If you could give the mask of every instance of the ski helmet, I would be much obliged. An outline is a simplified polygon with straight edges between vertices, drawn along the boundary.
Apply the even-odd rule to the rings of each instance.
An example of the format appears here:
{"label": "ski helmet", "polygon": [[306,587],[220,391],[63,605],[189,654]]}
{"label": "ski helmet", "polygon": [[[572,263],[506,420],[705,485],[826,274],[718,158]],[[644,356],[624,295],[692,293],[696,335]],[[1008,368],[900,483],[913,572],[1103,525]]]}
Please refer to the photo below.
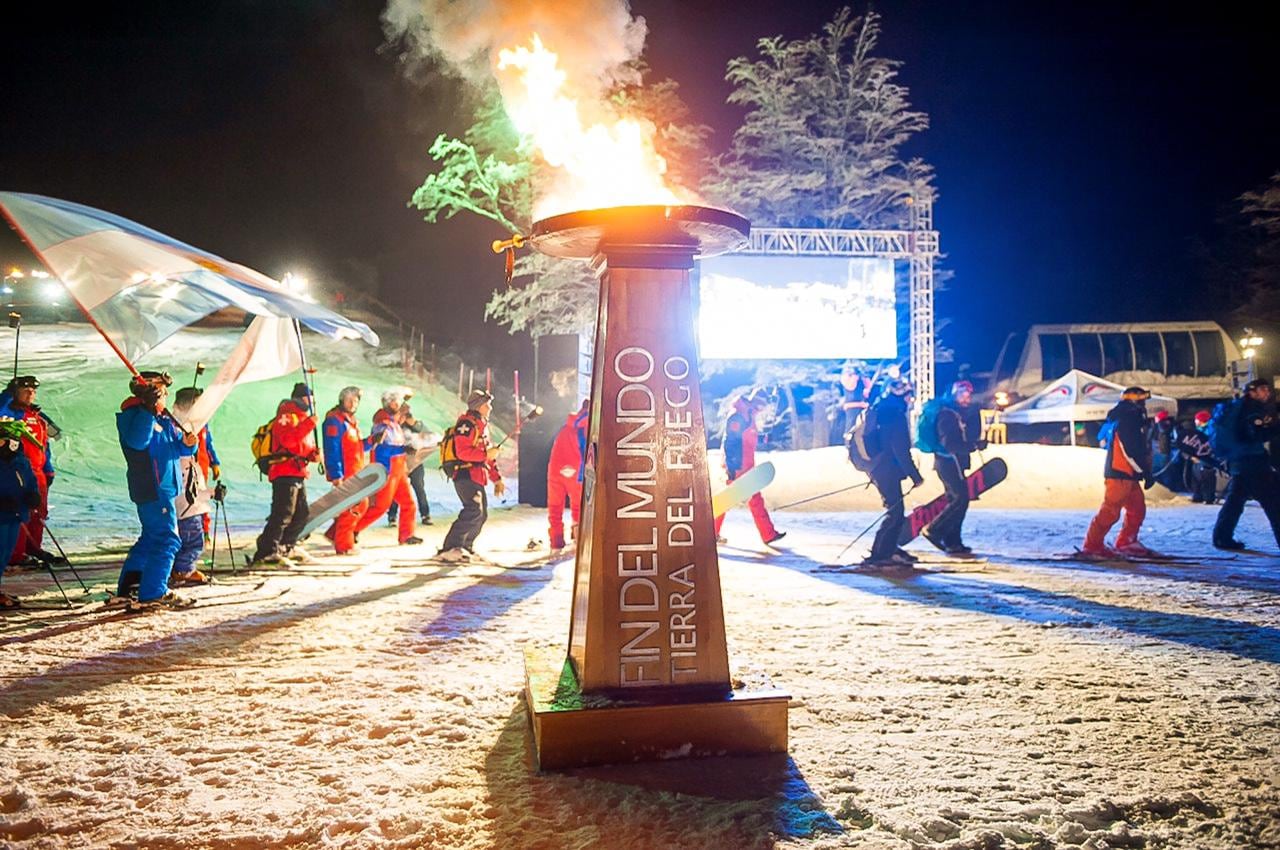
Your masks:
{"label": "ski helmet", "polygon": [[1197,426],[1202,426],[1208,423],[1211,419],[1211,415],[1208,411],[1202,410],[1195,413],[1194,420]]}
{"label": "ski helmet", "polygon": [[468,398],[467,403],[468,409],[475,410],[482,404],[488,403],[492,403],[494,396],[489,392],[484,390],[476,389],[471,392]]}
{"label": "ski helmet", "polygon": [[390,388],[383,392],[381,398],[384,406],[388,405],[394,402],[403,404],[413,397],[413,390],[405,386],[398,386]]}
{"label": "ski helmet", "polygon": [[133,395],[146,399],[149,395],[154,400],[160,397],[172,383],[172,379],[168,373],[155,371],[144,371],[132,376],[130,383],[130,390]]}
{"label": "ski helmet", "polygon": [[27,375],[25,376],[15,376],[8,381],[7,389],[11,392],[19,388],[28,388],[35,389],[40,386],[40,382],[35,376]]}
{"label": "ski helmet", "polygon": [[950,395],[954,397],[958,396],[962,393],[967,393],[972,395],[974,391],[974,385],[970,381],[962,379],[954,382],[950,389]]}
{"label": "ski helmet", "polygon": [[912,393],[913,388],[909,380],[904,377],[890,379],[886,385],[886,393],[898,396],[905,396]]}
{"label": "ski helmet", "polygon": [[1141,387],[1135,386],[1131,386],[1123,390],[1122,397],[1123,400],[1130,401],[1143,402],[1152,396],[1149,391]]}

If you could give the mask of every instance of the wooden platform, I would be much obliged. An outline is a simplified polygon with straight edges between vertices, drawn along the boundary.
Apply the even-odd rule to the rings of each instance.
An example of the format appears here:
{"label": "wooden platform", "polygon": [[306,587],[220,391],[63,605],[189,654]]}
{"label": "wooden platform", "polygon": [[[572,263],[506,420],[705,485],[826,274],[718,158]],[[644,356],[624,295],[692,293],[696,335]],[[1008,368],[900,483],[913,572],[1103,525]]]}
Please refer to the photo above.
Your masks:
{"label": "wooden platform", "polygon": [[526,676],[525,693],[539,769],[544,770],[674,758],[785,753],[788,741],[787,717],[790,694],[769,686],[735,689],[721,696],[698,696],[685,699],[668,694],[653,700],[609,697],[582,693],[563,649],[525,648]]}

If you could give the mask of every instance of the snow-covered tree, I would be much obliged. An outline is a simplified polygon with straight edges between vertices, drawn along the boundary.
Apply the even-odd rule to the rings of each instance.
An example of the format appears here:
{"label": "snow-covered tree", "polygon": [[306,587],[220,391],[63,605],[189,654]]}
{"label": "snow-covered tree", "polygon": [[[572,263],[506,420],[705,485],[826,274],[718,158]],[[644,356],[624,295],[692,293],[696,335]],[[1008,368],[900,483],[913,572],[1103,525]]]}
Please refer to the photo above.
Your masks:
{"label": "snow-covered tree", "polygon": [[875,55],[881,19],[873,10],[858,17],[846,6],[817,35],[793,41],[771,36],[758,41],[759,58],[738,57],[729,63],[726,79],[735,86],[728,102],[747,107],[743,123],[734,134],[729,152],[715,161],[713,172],[704,186],[709,197],[750,217],[756,224],[772,226],[850,228],[903,227],[907,218],[906,199],[931,194],[932,168],[918,158],[905,158],[902,148],[916,134],[928,128],[928,115],[910,108],[908,89],[896,80],[901,62]]}

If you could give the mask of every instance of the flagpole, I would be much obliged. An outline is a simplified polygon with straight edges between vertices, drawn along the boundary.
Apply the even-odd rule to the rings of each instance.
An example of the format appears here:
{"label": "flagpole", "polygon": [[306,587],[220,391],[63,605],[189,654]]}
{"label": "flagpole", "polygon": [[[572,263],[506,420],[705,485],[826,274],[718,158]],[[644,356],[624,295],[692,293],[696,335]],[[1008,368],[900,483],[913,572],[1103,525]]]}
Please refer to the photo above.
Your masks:
{"label": "flagpole", "polygon": [[293,322],[299,347],[300,360],[303,377],[303,382],[309,389],[312,397],[311,401],[312,413],[316,414],[318,401],[315,392],[313,377],[307,363],[300,321],[294,317]]}
{"label": "flagpole", "polygon": [[106,333],[75,294],[56,273],[55,267],[48,262],[40,251],[21,228],[3,203],[0,203],[0,211],[12,229],[34,254],[44,267],[54,273],[57,279],[67,292],[72,301],[76,304],[92,327],[97,331],[126,366],[133,375],[137,376],[139,372],[126,355]]}

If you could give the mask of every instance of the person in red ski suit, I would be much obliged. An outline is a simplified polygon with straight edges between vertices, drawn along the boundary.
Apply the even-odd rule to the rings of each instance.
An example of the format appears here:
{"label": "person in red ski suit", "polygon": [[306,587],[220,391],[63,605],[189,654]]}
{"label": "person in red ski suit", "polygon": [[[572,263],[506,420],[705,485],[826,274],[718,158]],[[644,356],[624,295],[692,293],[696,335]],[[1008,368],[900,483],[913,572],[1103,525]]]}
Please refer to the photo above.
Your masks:
{"label": "person in red ski suit", "polygon": [[437,557],[445,561],[465,561],[471,558],[475,541],[487,518],[487,501],[486,484],[493,482],[495,497],[501,498],[506,489],[496,464],[499,448],[490,445],[488,435],[488,421],[492,408],[493,395],[483,390],[473,390],[468,399],[468,410],[461,415],[454,426],[452,440],[459,467],[451,473],[455,489],[463,508],[449,530]]}
{"label": "person in red ski suit", "polygon": [[383,407],[374,415],[371,436],[375,441],[370,460],[384,465],[388,471],[387,481],[354,528],[357,535],[386,513],[393,500],[399,505],[399,542],[403,545],[421,544],[423,540],[415,535],[417,511],[408,477],[405,435],[402,426],[403,418],[402,407],[410,393],[406,388],[395,388],[382,393]]}
{"label": "person in red ski suit", "polygon": [[[724,462],[728,482],[732,482],[755,466],[755,454],[758,438],[756,418],[767,402],[763,391],[756,389],[737,398],[733,404],[733,412],[726,422],[723,446]],[[747,502],[761,538],[766,544],[775,542],[785,536],[785,532],[777,531],[768,513],[761,493],[757,492]],[[715,518],[715,526],[718,542],[724,541],[720,534],[724,519],[723,514]]]}
{"label": "person in red ski suit", "polygon": [[55,477],[47,424],[35,402],[39,380],[33,376],[18,376],[10,380],[5,391],[0,397],[0,416],[23,422],[35,441],[22,440],[21,448],[33,471],[40,496],[40,506],[30,508],[28,520],[22,524],[16,545],[8,563],[17,564],[51,558],[43,549],[44,529],[48,514],[48,491]]}
{"label": "person in red ski suit", "polygon": [[297,543],[309,516],[305,485],[309,472],[309,464],[315,462],[319,455],[315,438],[318,418],[314,413],[312,392],[306,383],[296,383],[290,399],[280,402],[272,428],[272,452],[281,454],[281,459],[269,465],[268,478],[272,485],[272,503],[268,521],[257,541],[253,563],[292,566],[292,560],[304,562],[312,559]]}
{"label": "person in red ski suit", "polygon": [[571,538],[576,540],[581,508],[583,461],[587,439],[587,429],[589,414],[589,400],[584,400],[579,410],[568,415],[565,425],[558,432],[553,443],[547,470],[547,496],[550,548],[556,551],[567,546],[564,531],[563,514],[566,498],[569,503],[572,526]]}
{"label": "person in red ski suit", "polygon": [[[338,404],[327,413],[322,426],[326,479],[335,486],[357,474],[367,464],[366,453],[373,449],[375,437],[361,438],[356,414],[363,392],[357,386],[347,386],[340,391]],[[333,541],[337,555],[358,553],[355,538],[356,526],[368,509],[369,501],[365,499],[338,514],[325,536]]]}

